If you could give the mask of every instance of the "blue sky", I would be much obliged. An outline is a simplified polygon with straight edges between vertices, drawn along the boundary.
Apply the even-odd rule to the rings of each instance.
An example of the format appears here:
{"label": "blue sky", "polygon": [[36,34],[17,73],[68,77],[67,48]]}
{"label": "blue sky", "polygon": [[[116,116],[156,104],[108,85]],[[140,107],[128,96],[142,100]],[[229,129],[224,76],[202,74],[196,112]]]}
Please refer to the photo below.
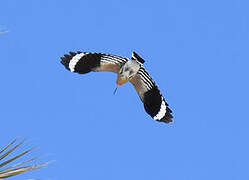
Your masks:
{"label": "blue sky", "polygon": [[[0,31],[9,31],[0,35],[0,44],[1,66],[0,76],[1,86],[0,90],[1,148],[16,137],[29,138],[25,146],[40,145],[33,154],[47,155],[43,160],[57,160],[42,170],[27,173],[13,179],[39,178],[48,180],[79,179],[95,180],[99,179],[114,180],[138,179],[149,180],[172,180],[249,179],[249,161],[248,130],[249,124],[248,107],[249,97],[248,72],[249,23],[248,0],[212,0],[206,1],[188,0],[145,1],[119,0],[109,0],[105,1],[89,0],[53,1],[45,0],[29,1],[9,0],[0,2]],[[145,66],[158,85],[173,111],[174,122],[170,124],[158,123],[145,113],[143,105],[131,84],[126,84],[119,88],[115,96],[112,94],[115,87],[116,74],[102,72],[81,75],[68,72],[60,63],[60,57],[67,52],[76,50],[109,53],[129,57],[134,50],[146,60]]]}

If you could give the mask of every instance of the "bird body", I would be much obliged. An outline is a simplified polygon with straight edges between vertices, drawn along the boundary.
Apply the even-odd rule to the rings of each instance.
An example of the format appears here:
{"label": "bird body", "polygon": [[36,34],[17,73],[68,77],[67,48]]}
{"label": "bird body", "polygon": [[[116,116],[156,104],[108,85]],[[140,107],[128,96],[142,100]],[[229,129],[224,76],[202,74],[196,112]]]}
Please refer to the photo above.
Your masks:
{"label": "bird body", "polygon": [[154,119],[158,121],[167,123],[171,122],[173,117],[171,114],[172,111],[168,108],[168,105],[165,100],[155,83],[144,68],[143,66],[144,60],[137,53],[133,52],[131,59],[119,56],[101,53],[97,53],[83,52],[78,51],[77,53],[71,51],[70,54],[65,54],[64,57],[61,57],[61,62],[66,68],[72,72],[83,74],[93,71],[106,71],[113,72],[117,74],[117,81],[116,79],[117,87],[127,82],[131,82],[135,88],[141,100],[143,101],[146,112]]}

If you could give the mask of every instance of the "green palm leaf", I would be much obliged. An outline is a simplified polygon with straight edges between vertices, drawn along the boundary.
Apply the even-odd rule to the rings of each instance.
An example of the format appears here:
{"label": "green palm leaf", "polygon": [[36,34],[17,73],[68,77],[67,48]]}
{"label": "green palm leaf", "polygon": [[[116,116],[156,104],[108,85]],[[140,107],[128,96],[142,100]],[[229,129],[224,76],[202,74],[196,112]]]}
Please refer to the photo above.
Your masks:
{"label": "green palm leaf", "polygon": [[13,165],[10,165],[10,163],[23,156],[33,150],[35,148],[31,148],[18,154],[11,158],[8,158],[9,155],[13,153],[14,149],[15,150],[25,142],[25,140],[24,140],[19,143],[15,145],[15,144],[17,141],[17,139],[15,139],[5,147],[4,148],[0,150],[0,179],[6,178],[17,175],[18,174],[32,170],[37,169],[47,164],[47,162],[38,164],[29,165],[23,166],[24,165],[31,162],[32,162],[39,158],[37,157],[33,158],[25,161],[19,162]]}

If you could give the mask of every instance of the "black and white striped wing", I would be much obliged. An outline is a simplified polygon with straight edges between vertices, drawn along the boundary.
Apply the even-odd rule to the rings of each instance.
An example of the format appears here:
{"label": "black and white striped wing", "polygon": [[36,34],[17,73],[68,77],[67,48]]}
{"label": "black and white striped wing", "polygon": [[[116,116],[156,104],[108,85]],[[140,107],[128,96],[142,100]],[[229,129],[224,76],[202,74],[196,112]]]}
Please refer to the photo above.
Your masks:
{"label": "black and white striped wing", "polygon": [[128,59],[123,57],[107,54],[100,53],[96,53],[82,52],[78,51],[77,53],[73,52],[68,53],[70,54],[66,54],[62,57],[61,58],[61,62],[66,68],[72,72],[76,72],[82,74],[87,73],[93,71],[106,71],[118,73],[121,65],[127,61],[128,61]]}
{"label": "black and white striped wing", "polygon": [[136,90],[141,100],[143,101],[146,112],[155,120],[168,123],[173,121],[172,120],[173,116],[171,115],[171,111],[172,112],[168,106],[168,105],[155,83],[144,68],[143,66],[139,69],[138,73],[129,81],[132,83]]}

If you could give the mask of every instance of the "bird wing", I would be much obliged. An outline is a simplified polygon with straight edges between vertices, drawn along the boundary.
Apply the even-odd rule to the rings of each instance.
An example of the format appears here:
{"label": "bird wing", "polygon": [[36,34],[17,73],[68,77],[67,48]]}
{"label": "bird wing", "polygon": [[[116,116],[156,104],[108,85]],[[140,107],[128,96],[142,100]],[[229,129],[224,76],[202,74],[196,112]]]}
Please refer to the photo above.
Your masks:
{"label": "bird wing", "polygon": [[66,68],[72,72],[76,72],[82,74],[87,73],[93,71],[107,71],[117,73],[119,72],[121,65],[128,61],[128,58],[126,58],[119,56],[109,54],[99,53],[82,52],[78,51],[79,52],[70,52],[69,54],[65,54],[62,58],[61,56],[61,62]]}
{"label": "bird wing", "polygon": [[137,73],[130,81],[132,83],[136,90],[140,98],[144,104],[144,107],[147,113],[155,120],[168,123],[173,121],[172,120],[173,116],[171,114],[171,109],[169,108],[167,103],[159,90],[157,86],[142,65]]}

